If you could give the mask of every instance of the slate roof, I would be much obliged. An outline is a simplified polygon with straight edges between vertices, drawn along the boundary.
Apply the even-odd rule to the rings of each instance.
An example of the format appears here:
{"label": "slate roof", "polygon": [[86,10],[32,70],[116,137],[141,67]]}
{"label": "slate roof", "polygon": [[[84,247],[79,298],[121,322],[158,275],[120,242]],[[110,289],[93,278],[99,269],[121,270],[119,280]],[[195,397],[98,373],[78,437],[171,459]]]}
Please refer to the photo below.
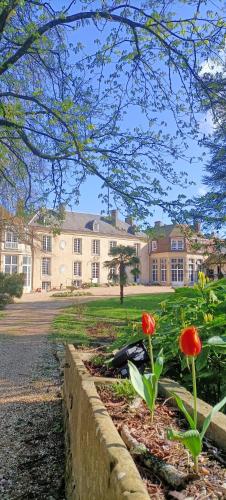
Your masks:
{"label": "slate roof", "polygon": [[[177,236],[183,236],[183,229],[182,231],[183,224],[181,225],[177,223],[173,223],[169,224],[163,224],[158,226],[154,226],[150,228],[153,231],[153,235],[151,237],[153,240],[161,238],[169,237],[173,231],[179,235]],[[200,233],[202,232],[196,230],[194,226],[190,225],[189,228],[194,231],[194,235],[192,236],[199,236],[203,238],[204,238],[204,235]],[[184,225],[184,229],[185,228],[189,226]]]}
{"label": "slate roof", "polygon": [[[86,233],[98,233],[106,235],[119,236],[125,236],[132,239],[135,237],[141,238],[142,237],[146,237],[145,233],[137,232],[133,232],[134,228],[125,222],[118,219],[117,226],[116,228],[109,219],[103,216],[95,214],[91,214],[65,211],[65,217],[63,221],[60,225],[60,231],[72,231]],[[48,226],[44,224],[39,221],[39,215],[37,214],[30,223],[33,226],[43,228]],[[92,224],[95,220],[99,226],[99,231],[93,231]],[[54,218],[52,218],[52,219],[54,223]]]}

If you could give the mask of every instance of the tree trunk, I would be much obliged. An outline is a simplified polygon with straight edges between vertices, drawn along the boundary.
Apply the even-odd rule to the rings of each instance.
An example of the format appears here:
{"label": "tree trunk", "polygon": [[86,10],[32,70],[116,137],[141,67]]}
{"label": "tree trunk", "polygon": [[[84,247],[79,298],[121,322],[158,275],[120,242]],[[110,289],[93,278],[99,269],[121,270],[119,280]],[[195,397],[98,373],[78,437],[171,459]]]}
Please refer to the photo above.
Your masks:
{"label": "tree trunk", "polygon": [[124,294],[124,289],[125,271],[125,267],[123,262],[120,262],[119,271],[120,289],[120,303],[123,304]]}
{"label": "tree trunk", "polygon": [[124,285],[120,283],[120,303],[123,304],[124,294]]}

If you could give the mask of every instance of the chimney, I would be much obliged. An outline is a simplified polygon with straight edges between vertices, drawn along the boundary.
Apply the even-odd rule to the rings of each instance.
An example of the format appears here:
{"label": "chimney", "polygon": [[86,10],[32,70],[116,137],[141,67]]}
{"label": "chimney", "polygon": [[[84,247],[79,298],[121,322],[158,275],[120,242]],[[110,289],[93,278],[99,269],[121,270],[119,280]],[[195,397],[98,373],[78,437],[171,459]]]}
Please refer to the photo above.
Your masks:
{"label": "chimney", "polygon": [[154,225],[155,227],[159,227],[163,226],[163,225],[162,221],[155,221]]}
{"label": "chimney", "polygon": [[118,225],[118,211],[116,210],[111,210],[111,221],[113,225],[113,226],[117,227]]}
{"label": "chimney", "polygon": [[130,216],[126,216],[125,218],[125,222],[130,226],[133,226],[133,218]]}

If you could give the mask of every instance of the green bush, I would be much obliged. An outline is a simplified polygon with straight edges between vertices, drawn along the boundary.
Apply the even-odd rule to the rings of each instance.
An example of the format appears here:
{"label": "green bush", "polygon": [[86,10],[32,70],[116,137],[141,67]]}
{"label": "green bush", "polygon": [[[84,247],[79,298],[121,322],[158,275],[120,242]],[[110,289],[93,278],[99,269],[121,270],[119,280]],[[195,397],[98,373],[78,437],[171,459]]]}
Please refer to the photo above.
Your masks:
{"label": "green bush", "polygon": [[0,273],[0,308],[3,308],[6,304],[11,302],[14,296],[15,297],[19,298],[23,295],[24,278],[23,274],[8,274]]}
{"label": "green bush", "polygon": [[[169,376],[180,381],[183,373],[183,381],[190,390],[190,373],[186,373],[187,367],[186,359],[180,354],[178,343],[178,336],[183,328],[190,325],[194,325],[198,330],[203,344],[202,351],[197,360],[197,382],[199,392],[202,398],[211,404],[215,404],[220,399],[224,396],[226,388],[226,362],[225,358],[226,348],[226,279],[215,282],[202,281],[203,277],[201,276],[198,284],[191,289],[183,288],[178,290],[173,297],[161,304],[161,311],[159,311],[158,325],[158,333],[152,341],[157,352],[162,346],[165,356],[165,375]],[[216,339],[213,342],[209,339]]]}

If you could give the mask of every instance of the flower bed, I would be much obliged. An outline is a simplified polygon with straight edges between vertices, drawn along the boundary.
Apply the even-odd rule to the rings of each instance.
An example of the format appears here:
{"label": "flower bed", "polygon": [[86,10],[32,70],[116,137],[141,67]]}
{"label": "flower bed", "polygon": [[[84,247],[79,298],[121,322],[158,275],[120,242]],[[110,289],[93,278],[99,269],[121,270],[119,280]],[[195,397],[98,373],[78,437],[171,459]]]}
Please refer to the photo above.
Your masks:
{"label": "flower bed", "polygon": [[[143,402],[135,400],[135,404],[128,401],[126,397],[116,395],[112,386],[98,385],[98,392],[108,411],[117,429],[129,448],[133,448],[132,453],[133,457],[151,498],[163,499],[168,498],[177,498],[181,499],[190,498],[222,498],[226,495],[225,470],[221,462],[214,459],[205,447],[200,460],[200,475],[195,474],[192,467],[192,461],[188,466],[188,455],[181,443],[167,440],[165,429],[171,426],[181,431],[186,430],[186,423],[177,410],[162,399],[157,400],[155,414],[153,423],[150,422],[150,413]],[[172,471],[173,477],[169,474],[167,478],[168,470],[161,469],[162,465],[161,461],[176,468]],[[144,454],[140,451],[138,443],[144,445],[148,451]],[[219,455],[219,460],[224,460],[223,454]],[[153,456],[157,460],[153,468]],[[137,441],[138,452],[134,448]],[[178,492],[177,482],[181,483]],[[147,453],[151,454],[148,460]]]}
{"label": "flower bed", "polygon": [[[71,441],[69,459],[71,464],[68,468],[69,473],[70,495],[71,499],[84,498],[89,499],[93,498],[115,500],[127,498],[145,499],[149,497],[133,467],[133,463],[120,438],[113,429],[103,405],[99,399],[93,383],[94,379],[99,387],[106,379],[97,378],[93,379],[87,371],[80,357],[87,359],[91,354],[82,353],[78,354],[72,345],[67,347],[65,378],[65,399],[67,411],[67,434]],[[185,466],[187,461],[187,454],[178,442],[172,442],[163,437],[162,429],[174,412],[173,408],[157,403],[156,412],[152,426],[150,428],[150,414],[144,405],[140,406],[137,414],[129,410],[128,417],[125,410],[129,403],[122,400],[112,401],[109,397],[108,388],[100,389],[102,398],[116,422],[117,428],[126,423],[133,438],[140,438],[142,428],[149,440],[145,443],[150,452],[156,453],[162,458],[161,453],[165,453],[164,460],[168,458],[174,464],[178,454],[180,463],[178,470]],[[189,485],[189,496],[194,495],[198,492],[199,498],[224,498],[226,494],[224,475],[221,466],[207,456],[205,449],[200,459],[201,471],[201,479],[194,479]],[[226,448],[226,416],[218,413],[213,419],[208,431],[209,435]],[[173,390],[179,392],[187,408],[191,407],[191,394],[170,380],[163,380],[160,384],[160,391],[166,396]],[[159,494],[164,495],[159,497],[154,491],[158,492],[159,484],[151,479],[148,487],[152,498],[166,498],[170,490],[171,497],[181,499],[186,497],[174,488],[167,486]],[[209,405],[198,401],[198,421],[202,421],[209,412]],[[185,421],[176,414],[172,426],[177,428]],[[217,481],[211,476],[213,471],[219,470]],[[172,450],[176,449],[179,450],[172,459]],[[159,445],[156,444],[156,438],[159,434]],[[147,474],[143,481],[147,482]],[[123,421],[119,420],[123,414]],[[144,468],[143,464],[137,466]]]}

